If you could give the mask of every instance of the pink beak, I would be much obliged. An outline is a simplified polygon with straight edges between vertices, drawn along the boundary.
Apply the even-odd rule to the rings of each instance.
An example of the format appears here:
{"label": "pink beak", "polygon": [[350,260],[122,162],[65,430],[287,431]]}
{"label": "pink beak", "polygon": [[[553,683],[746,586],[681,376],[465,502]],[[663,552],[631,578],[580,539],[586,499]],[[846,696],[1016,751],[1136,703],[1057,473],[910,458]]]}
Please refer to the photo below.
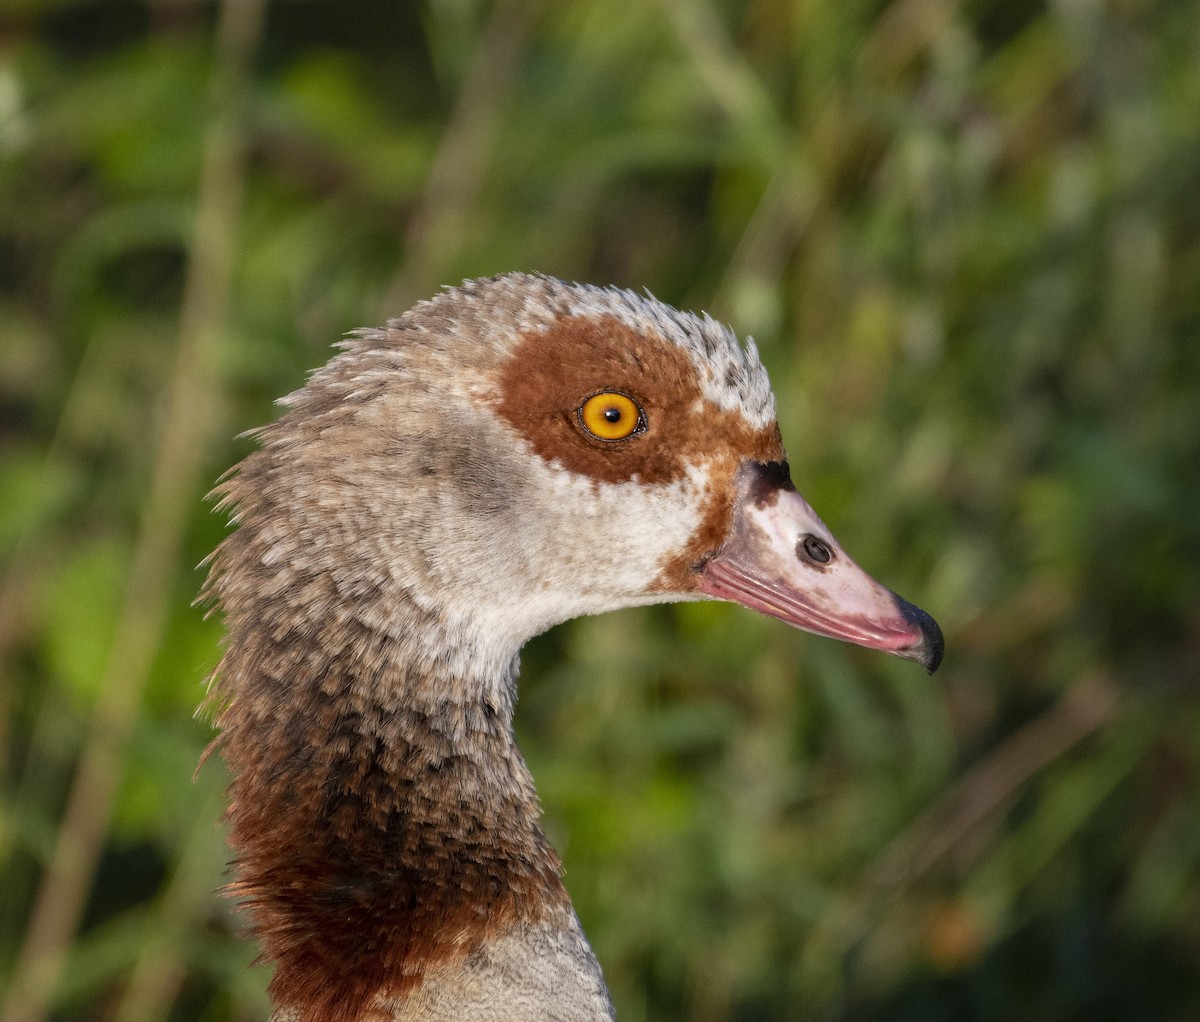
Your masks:
{"label": "pink beak", "polygon": [[733,523],[721,548],[700,567],[700,590],[710,596],[736,602],[817,634],[841,639],[919,662],[930,674],[938,668],[944,649],[943,635],[933,618],[875,581],[846,555],[823,522],[792,486],[786,463],[748,463],[740,470]]}

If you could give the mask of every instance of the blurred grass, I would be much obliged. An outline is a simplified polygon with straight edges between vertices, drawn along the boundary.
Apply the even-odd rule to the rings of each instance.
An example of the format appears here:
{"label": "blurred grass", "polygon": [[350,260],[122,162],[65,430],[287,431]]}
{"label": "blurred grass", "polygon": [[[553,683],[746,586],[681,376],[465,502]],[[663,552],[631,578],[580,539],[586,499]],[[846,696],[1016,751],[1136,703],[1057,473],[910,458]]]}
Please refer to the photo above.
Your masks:
{"label": "blurred grass", "polygon": [[1200,89],[1200,6],[1193,0],[718,2],[670,0],[616,9],[597,2],[271,3],[257,32],[245,3],[20,1],[0,11],[0,565],[0,989],[9,1019],[232,1020],[265,1017],[264,980],[221,899],[220,767],[191,775],[209,731],[191,716],[220,631],[188,606],[222,525],[201,500],[212,479],[249,449],[235,434],[262,421],[344,331],[391,316],[446,282],[516,268],[651,290],[670,303],[710,311],[757,338],[775,383],[798,484],[861,563],[940,618],[951,650],[937,678],[716,605],[687,605],[579,621],[533,643],[525,658],[518,726],[579,911],[602,960],[622,1019],[1186,1019],[1200,1016]]}

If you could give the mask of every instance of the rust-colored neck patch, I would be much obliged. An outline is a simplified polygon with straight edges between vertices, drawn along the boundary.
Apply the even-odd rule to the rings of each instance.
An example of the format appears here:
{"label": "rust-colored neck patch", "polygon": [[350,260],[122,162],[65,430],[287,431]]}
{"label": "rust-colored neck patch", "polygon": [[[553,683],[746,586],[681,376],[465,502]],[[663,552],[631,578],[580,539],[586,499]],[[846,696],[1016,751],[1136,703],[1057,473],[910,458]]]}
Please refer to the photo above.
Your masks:
{"label": "rust-colored neck patch", "polygon": [[[695,364],[689,352],[655,332],[638,331],[612,316],[563,315],[550,328],[526,332],[500,371],[496,408],[542,459],[599,483],[671,484],[686,478],[689,467],[703,468],[708,477],[700,527],[689,543],[664,568],[655,587],[662,592],[690,592],[696,588],[693,566],[722,543],[731,520],[735,472],[744,461],[775,462],[785,459],[777,424],[755,428],[739,412],[721,407],[704,396]],[[624,441],[608,442],[588,436],[579,424],[577,410],[588,396],[607,389],[629,395],[643,408],[647,427]]]}
{"label": "rust-colored neck patch", "polygon": [[295,1010],[301,1022],[364,1022],[375,1017],[370,1006],[380,995],[394,1000],[417,988],[431,964],[466,958],[516,922],[545,919],[548,911],[568,903],[557,858],[542,834],[531,786],[499,784],[497,778],[521,777],[525,772],[506,725],[481,706],[473,714],[470,740],[457,748],[434,723],[443,712],[432,706],[385,705],[350,693],[362,690],[339,663],[326,661],[312,677],[281,683],[287,705],[238,698],[220,717],[222,753],[234,775],[229,810],[237,878],[228,890],[246,902],[266,960],[276,965],[270,988],[273,1004]]}

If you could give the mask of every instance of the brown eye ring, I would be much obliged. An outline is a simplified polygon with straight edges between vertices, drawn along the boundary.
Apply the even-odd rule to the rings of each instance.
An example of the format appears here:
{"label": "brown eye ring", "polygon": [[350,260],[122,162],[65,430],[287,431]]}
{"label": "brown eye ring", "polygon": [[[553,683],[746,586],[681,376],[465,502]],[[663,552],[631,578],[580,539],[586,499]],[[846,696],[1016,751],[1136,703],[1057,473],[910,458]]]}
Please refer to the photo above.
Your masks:
{"label": "brown eye ring", "polygon": [[622,441],[646,431],[647,423],[643,409],[635,399],[620,391],[600,391],[586,398],[577,409],[577,418],[580,426],[587,435],[600,441],[609,443]]}

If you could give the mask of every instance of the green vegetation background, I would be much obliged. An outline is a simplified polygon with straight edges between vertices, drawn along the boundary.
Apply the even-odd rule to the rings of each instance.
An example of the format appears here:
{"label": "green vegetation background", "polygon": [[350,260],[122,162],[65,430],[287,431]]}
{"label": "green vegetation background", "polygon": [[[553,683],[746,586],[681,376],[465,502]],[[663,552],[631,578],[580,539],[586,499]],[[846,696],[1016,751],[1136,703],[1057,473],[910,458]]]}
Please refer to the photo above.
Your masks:
{"label": "green vegetation background", "polygon": [[347,2],[7,0],[0,12],[0,1004],[2,1019],[262,1020],[266,977],[222,898],[221,764],[193,772],[211,732],[194,714],[221,630],[191,607],[203,558],[225,530],[203,499],[213,480],[250,449],[237,434],[264,421],[347,329],[384,320],[447,282],[517,268],[642,289],[755,335],[774,378],[796,481],[859,562],[941,619],[950,650],[940,674],[801,634],[728,605],[688,605],[581,620],[538,640],[526,653],[517,723],[573,893],[624,1020],[1198,1019],[1200,1010],[1200,7],[1195,0],[654,0]]}

